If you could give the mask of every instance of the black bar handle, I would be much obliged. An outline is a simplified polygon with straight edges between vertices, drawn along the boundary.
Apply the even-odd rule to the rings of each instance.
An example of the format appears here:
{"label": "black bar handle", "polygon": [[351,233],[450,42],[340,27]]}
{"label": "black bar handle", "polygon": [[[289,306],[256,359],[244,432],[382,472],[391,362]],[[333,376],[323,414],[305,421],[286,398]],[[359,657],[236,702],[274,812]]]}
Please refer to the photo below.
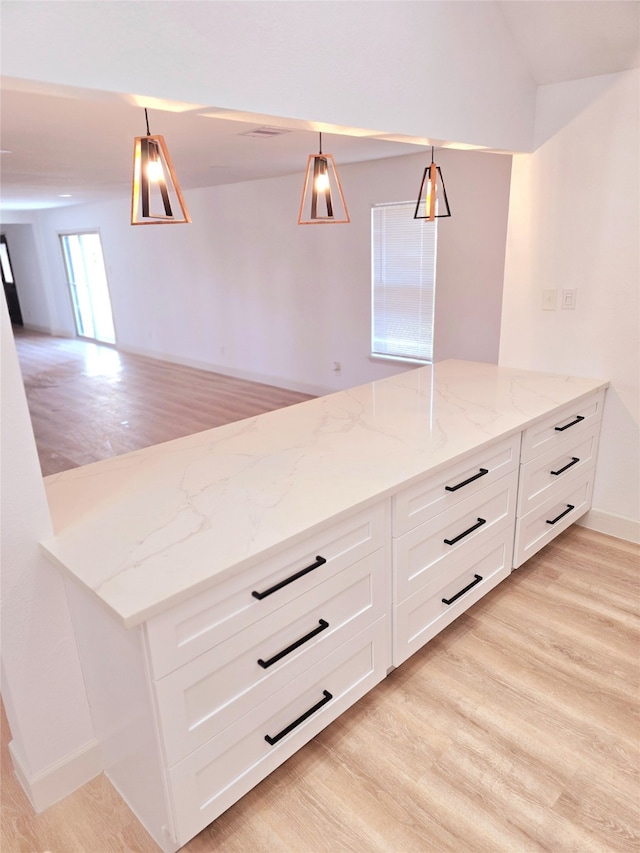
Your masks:
{"label": "black bar handle", "polygon": [[574,420],[564,426],[560,427],[555,427],[555,431],[563,431],[571,427],[576,424],[585,419],[584,416],[577,415]]}
{"label": "black bar handle", "polygon": [[447,599],[443,598],[441,601],[447,605],[450,605],[475,586],[484,579],[480,575],[474,574],[474,579],[471,583],[461,590],[451,598]]}
{"label": "black bar handle", "polygon": [[321,618],[317,627],[301,638],[296,641],[286,648],[278,653],[268,660],[258,659],[257,663],[265,669],[274,664],[329,627],[329,623]]}
{"label": "black bar handle", "polygon": [[486,519],[478,518],[477,523],[459,535],[452,539],[444,539],[444,543],[451,546],[478,528],[486,523]]}
{"label": "black bar handle", "polygon": [[556,476],[561,474],[579,462],[581,460],[577,457],[572,457],[572,461],[563,467],[556,471],[550,471],[550,475],[556,475]]}
{"label": "black bar handle", "polygon": [[489,473],[489,470],[484,468],[480,468],[478,473],[463,481],[459,483],[454,486],[445,486],[445,490],[453,492],[465,486],[483,476]]}
{"label": "black bar handle", "polygon": [[269,735],[265,735],[265,739],[270,745],[274,745],[323,706],[329,702],[334,697],[327,690],[323,690],[323,699],[321,700],[276,735],[272,737]]}
{"label": "black bar handle", "polygon": [[576,506],[568,504],[566,509],[558,515],[555,519],[551,520],[546,520],[546,524],[547,523],[552,525],[556,523],[562,518],[574,509]]}
{"label": "black bar handle", "polygon": [[307,567],[301,570],[270,588],[262,592],[252,591],[252,596],[260,600],[272,594],[308,573],[319,567],[327,562],[327,560],[321,556],[317,556],[315,562]]}

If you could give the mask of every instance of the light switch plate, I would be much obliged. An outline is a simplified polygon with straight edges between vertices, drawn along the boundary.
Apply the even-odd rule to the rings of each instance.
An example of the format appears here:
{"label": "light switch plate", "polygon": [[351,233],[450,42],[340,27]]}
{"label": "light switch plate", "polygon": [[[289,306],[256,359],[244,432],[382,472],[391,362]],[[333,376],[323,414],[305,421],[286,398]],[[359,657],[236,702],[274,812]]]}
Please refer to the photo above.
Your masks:
{"label": "light switch plate", "polygon": [[557,289],[543,289],[542,308],[544,310],[557,310]]}
{"label": "light switch plate", "polygon": [[572,310],[576,308],[577,290],[575,289],[562,289],[562,310]]}

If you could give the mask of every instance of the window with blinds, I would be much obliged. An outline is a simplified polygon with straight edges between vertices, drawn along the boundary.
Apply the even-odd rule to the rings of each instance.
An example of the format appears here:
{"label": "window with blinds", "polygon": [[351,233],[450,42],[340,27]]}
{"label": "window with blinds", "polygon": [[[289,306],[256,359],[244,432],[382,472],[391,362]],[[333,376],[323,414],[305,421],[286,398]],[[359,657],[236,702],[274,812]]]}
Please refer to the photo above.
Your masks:
{"label": "window with blinds", "polygon": [[372,356],[432,362],[436,263],[437,221],[414,220],[415,202],[378,204],[372,207]]}

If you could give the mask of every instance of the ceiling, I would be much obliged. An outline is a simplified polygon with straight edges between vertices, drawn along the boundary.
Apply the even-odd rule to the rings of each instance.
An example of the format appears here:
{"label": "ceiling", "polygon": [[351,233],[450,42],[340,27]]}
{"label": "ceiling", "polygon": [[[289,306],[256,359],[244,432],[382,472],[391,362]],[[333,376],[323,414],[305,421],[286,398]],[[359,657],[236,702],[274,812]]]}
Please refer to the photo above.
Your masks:
{"label": "ceiling", "polygon": [[[36,209],[108,199],[129,192],[134,137],[145,134],[143,107],[134,97],[4,79],[2,87],[0,205],[5,210]],[[323,150],[332,153],[340,164],[404,155],[427,149],[430,140],[400,137],[298,121],[279,126],[280,134],[272,134],[278,119],[183,104],[147,100],[151,133],[164,135],[170,151],[180,151],[179,181],[183,189],[187,189],[304,172],[307,155],[317,151],[317,131],[323,130]],[[639,66],[640,3],[632,0],[505,0],[497,3],[508,30],[534,81],[541,85],[622,71]]]}
{"label": "ceiling", "polygon": [[503,0],[498,3],[508,29],[535,82],[538,86],[629,70],[640,66],[640,3],[635,0]]}
{"label": "ceiling", "polygon": [[290,121],[277,128],[276,119],[165,101],[154,104],[150,97],[138,105],[135,98],[108,93],[32,84],[15,80],[3,81],[0,146],[13,152],[1,156],[1,199],[3,209],[35,209],[109,199],[130,192],[133,157],[133,138],[147,133],[143,106],[148,107],[150,133],[164,136],[183,190],[304,172],[309,154],[318,152],[318,131],[323,130],[322,151],[333,154],[339,163],[366,161],[424,150],[428,147],[383,135],[350,136],[329,132],[332,128],[313,123]]}

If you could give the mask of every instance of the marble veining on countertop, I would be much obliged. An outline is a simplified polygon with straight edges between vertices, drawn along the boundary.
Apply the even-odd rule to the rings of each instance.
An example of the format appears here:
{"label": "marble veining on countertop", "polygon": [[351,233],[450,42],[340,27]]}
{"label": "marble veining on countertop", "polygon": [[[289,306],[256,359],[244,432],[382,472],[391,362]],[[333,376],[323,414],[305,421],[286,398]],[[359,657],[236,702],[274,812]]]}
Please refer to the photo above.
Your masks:
{"label": "marble veining on countertop", "polygon": [[55,533],[42,547],[51,560],[89,587],[126,627],[138,623],[202,589],[223,574],[277,550],[337,516],[392,494],[398,488],[491,442],[516,432],[561,406],[607,386],[606,381],[524,371],[471,362],[445,361],[241,421],[47,477],[45,482]]}

